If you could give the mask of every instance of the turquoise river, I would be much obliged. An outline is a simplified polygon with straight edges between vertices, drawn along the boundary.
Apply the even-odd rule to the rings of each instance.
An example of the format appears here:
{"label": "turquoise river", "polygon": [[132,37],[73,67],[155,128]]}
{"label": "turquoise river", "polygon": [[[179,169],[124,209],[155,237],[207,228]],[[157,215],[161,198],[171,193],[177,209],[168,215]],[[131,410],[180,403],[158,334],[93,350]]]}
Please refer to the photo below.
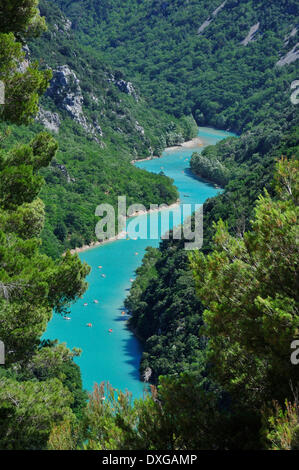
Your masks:
{"label": "turquoise river", "polygon": [[[114,388],[123,390],[127,389],[136,397],[142,396],[144,385],[139,378],[139,364],[142,351],[142,346],[133,334],[126,328],[126,315],[121,314],[124,310],[123,304],[135,275],[135,271],[140,265],[147,246],[158,246],[160,240],[140,239],[124,239],[110,242],[80,253],[80,258],[88,263],[92,269],[88,279],[89,287],[83,298],[79,300],[72,306],[68,321],[58,315],[53,315],[43,339],[56,339],[67,344],[69,348],[77,347],[82,349],[82,354],[76,361],[81,369],[84,388],[91,391],[95,382],[109,381]],[[233,134],[208,128],[200,128],[198,135],[204,144],[199,148],[182,148],[164,151],[162,158],[135,163],[139,167],[158,174],[161,170],[168,176],[173,178],[180,195],[181,204],[203,204],[206,199],[215,196],[220,190],[213,185],[200,180],[194,177],[188,168],[191,156],[194,151],[201,151],[205,147]],[[163,226],[161,229],[161,212],[151,213],[151,224],[157,224],[163,236]],[[129,219],[129,223],[144,223],[148,215],[139,215],[133,219]],[[175,219],[174,215],[170,220],[170,228]],[[173,212],[179,212],[179,207]],[[92,327],[86,325],[91,323]]]}

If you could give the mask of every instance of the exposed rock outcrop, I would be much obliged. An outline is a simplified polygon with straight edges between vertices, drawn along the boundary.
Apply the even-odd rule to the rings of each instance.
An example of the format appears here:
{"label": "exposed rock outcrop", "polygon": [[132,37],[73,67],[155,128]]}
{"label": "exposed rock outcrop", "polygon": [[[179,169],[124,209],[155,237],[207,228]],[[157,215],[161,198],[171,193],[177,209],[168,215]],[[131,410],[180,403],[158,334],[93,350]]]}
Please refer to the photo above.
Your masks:
{"label": "exposed rock outcrop", "polygon": [[22,49],[25,54],[25,58],[18,65],[17,71],[21,73],[24,73],[28,67],[30,63],[30,52],[29,48],[27,44],[25,44]]}
{"label": "exposed rock outcrop", "polygon": [[53,99],[56,105],[68,112],[72,118],[83,126],[86,124],[86,120],[83,114],[82,106],[83,102],[83,98],[79,80],[74,72],[67,65],[63,65],[54,70],[50,86],[46,94]]}
{"label": "exposed rock outcrop", "polygon": [[148,383],[152,375],[152,369],[149,367],[147,367],[144,372],[143,375],[144,382]]}
{"label": "exposed rock outcrop", "polygon": [[130,82],[128,82],[123,79],[116,79],[114,75],[110,75],[110,77],[108,80],[108,81],[113,83],[117,86],[120,91],[134,97],[134,98],[138,103],[139,97],[132,83]]}
{"label": "exposed rock outcrop", "polygon": [[258,22],[250,28],[249,32],[245,38],[241,43],[242,45],[247,46],[248,44],[256,39],[256,35],[260,27],[260,22]]}
{"label": "exposed rock outcrop", "polygon": [[293,27],[291,31],[285,38],[285,45],[287,45],[290,41],[292,38],[296,36],[298,31],[297,28],[298,27]]}
{"label": "exposed rock outcrop", "polygon": [[277,66],[282,67],[286,65],[288,65],[296,61],[299,57],[299,43],[297,43],[292,49],[291,51],[290,51],[284,56],[276,63]]}
{"label": "exposed rock outcrop", "polygon": [[143,135],[145,135],[145,131],[143,127],[140,125],[138,121],[136,121],[135,124],[135,128],[137,131],[138,132]]}
{"label": "exposed rock outcrop", "polygon": [[67,169],[64,164],[59,164],[57,161],[53,160],[52,159],[51,166],[52,167],[58,169],[63,175],[66,178],[67,182],[68,183],[75,182],[75,178],[72,178],[69,173]]}
{"label": "exposed rock outcrop", "polygon": [[61,18],[61,22],[59,25],[55,24],[53,26],[56,31],[62,33],[68,32],[71,28],[72,27],[72,23],[68,18],[64,17]]}
{"label": "exposed rock outcrop", "polygon": [[209,26],[212,21],[212,18],[211,18],[207,20],[200,26],[200,28],[198,30],[198,34],[199,34],[203,33],[205,29]]}
{"label": "exposed rock outcrop", "polygon": [[18,72],[23,73],[24,73],[29,66],[29,61],[27,60],[23,60],[25,61],[20,62],[18,67],[17,70]]}
{"label": "exposed rock outcrop", "polygon": [[138,101],[138,97],[136,92],[131,82],[127,82],[124,80],[118,80],[120,81],[116,81],[116,84],[120,90],[121,91],[132,96]]}
{"label": "exposed rock outcrop", "polygon": [[59,66],[54,72],[53,70],[53,77],[49,88],[46,94],[51,97],[57,106],[67,112],[73,120],[80,124],[85,131],[93,136],[96,141],[98,141],[98,137],[103,135],[102,130],[98,122],[95,122],[94,125],[89,123],[83,112],[83,108],[82,108],[84,100],[80,85],[80,81],[77,77],[74,71],[70,69],[68,65]]}
{"label": "exposed rock outcrop", "polygon": [[44,110],[41,106],[40,108],[36,118],[37,121],[43,124],[46,129],[53,132],[58,133],[61,122],[59,115],[57,113],[53,113],[49,111]]}
{"label": "exposed rock outcrop", "polygon": [[204,33],[203,32],[210,24],[213,20],[224,7],[226,5],[227,1],[228,0],[225,0],[222,4],[213,11],[212,16],[207,19],[200,27],[198,30],[198,34]]}

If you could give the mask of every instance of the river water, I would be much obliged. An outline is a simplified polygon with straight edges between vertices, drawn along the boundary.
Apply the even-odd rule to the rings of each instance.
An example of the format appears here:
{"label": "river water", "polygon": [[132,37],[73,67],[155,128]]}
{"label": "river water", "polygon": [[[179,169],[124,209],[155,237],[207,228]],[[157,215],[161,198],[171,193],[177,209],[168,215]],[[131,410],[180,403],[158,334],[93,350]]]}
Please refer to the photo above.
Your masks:
{"label": "river water", "polygon": [[[83,298],[79,300],[71,307],[70,320],[66,320],[60,316],[54,315],[48,326],[44,339],[57,339],[61,342],[65,342],[69,348],[78,347],[82,349],[82,354],[76,361],[81,369],[84,388],[91,391],[95,382],[109,381],[114,388],[123,390],[127,389],[136,397],[141,397],[145,387],[139,379],[139,364],[142,352],[141,344],[131,332],[126,328],[126,315],[121,315],[124,309],[123,304],[135,275],[135,270],[140,266],[147,246],[159,246],[159,240],[139,239],[122,239],[91,249],[80,254],[81,260],[87,262],[92,268],[91,272],[87,279],[89,287]],[[181,204],[203,204],[206,199],[215,196],[220,190],[213,185],[202,181],[194,177],[188,168],[191,156],[194,151],[202,151],[204,146],[196,148],[182,148],[164,152],[161,158],[136,163],[136,166],[156,173],[163,171],[166,175],[172,178],[179,191]],[[208,128],[200,128],[198,135],[202,140],[205,146],[213,144],[233,134]],[[152,214],[149,223],[161,225],[161,212]],[[144,224],[150,215],[141,215],[128,222]],[[93,327],[87,327],[88,322]]]}

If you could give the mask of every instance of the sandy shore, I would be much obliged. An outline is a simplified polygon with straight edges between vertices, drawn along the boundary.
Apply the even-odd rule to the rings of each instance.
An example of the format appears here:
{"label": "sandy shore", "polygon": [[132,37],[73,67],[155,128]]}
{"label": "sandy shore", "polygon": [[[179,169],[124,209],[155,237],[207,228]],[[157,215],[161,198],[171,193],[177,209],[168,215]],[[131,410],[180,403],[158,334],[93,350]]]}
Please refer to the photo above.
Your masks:
{"label": "sandy shore", "polygon": [[151,160],[161,158],[157,156],[149,156],[149,157],[142,159],[132,160],[131,163],[134,164],[138,162],[142,162]]}
{"label": "sandy shore", "polygon": [[88,245],[84,245],[81,247],[73,249],[70,250],[71,255],[72,254],[84,252],[91,249],[98,247],[107,243],[110,242],[116,241],[122,239],[126,237],[127,233],[126,231],[122,231],[117,235],[108,239],[101,241],[95,241]]}
{"label": "sandy shore", "polygon": [[[76,253],[80,253],[114,241],[126,238],[127,232],[123,231],[117,235],[108,239],[101,241],[96,241],[78,248],[70,250],[72,254]],[[184,142],[176,146],[166,148],[165,151],[173,151],[178,150],[181,148],[188,148],[190,149],[199,147],[204,145],[203,141],[198,137],[196,137],[191,140]],[[142,211],[136,212],[128,217],[127,219],[131,217],[139,216],[162,210],[168,209],[172,209],[176,207],[180,204],[179,199],[177,202],[169,206],[161,207],[158,209],[150,209],[146,211]],[[132,160],[131,163],[133,164],[137,162],[147,161],[160,158],[156,156],[151,156],[144,159]]]}
{"label": "sandy shore", "polygon": [[[123,239],[127,236],[127,232],[124,230],[117,235],[105,240],[92,242],[91,244],[82,246],[82,247],[77,248],[69,250],[71,254],[80,253],[84,252],[91,249],[104,245],[104,244]],[[139,216],[145,215],[156,212],[159,212],[163,210],[170,210],[178,207],[180,203],[180,202],[179,198],[176,202],[168,206],[167,205],[163,206],[161,205],[159,208],[146,210],[142,211],[138,211],[133,213],[125,219],[127,220],[134,217]]]}
{"label": "sandy shore", "polygon": [[196,137],[192,139],[192,140],[184,142],[175,146],[166,148],[165,151],[173,151],[178,150],[181,148],[186,148],[190,149],[199,147],[204,145],[203,141],[198,137]]}
{"label": "sandy shore", "polygon": [[132,218],[132,217],[144,215],[152,213],[162,211],[160,210],[173,209],[179,206],[180,202],[179,198],[176,202],[168,206],[167,204],[163,205],[161,204],[159,208],[155,209],[151,209],[143,211],[138,211],[133,213],[129,216],[126,218]]}
{"label": "sandy shore", "polygon": [[[192,140],[184,142],[175,146],[171,147],[167,147],[164,151],[175,151],[180,149],[181,148],[190,148],[190,149],[199,147],[204,145],[204,142],[198,137],[196,137],[192,139]],[[162,157],[155,156],[151,156],[143,159],[132,160],[131,163],[134,164],[138,162],[142,162],[160,158]]]}

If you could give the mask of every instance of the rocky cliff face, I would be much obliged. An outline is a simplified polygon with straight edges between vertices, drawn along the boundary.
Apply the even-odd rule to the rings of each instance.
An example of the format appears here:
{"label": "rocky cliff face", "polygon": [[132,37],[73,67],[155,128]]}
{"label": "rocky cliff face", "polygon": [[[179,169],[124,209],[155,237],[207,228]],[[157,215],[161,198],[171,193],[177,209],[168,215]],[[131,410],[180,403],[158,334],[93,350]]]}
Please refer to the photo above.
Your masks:
{"label": "rocky cliff face", "polygon": [[60,172],[64,177],[69,185],[69,183],[73,183],[76,181],[75,178],[71,177],[65,165],[59,163],[54,159],[51,163],[51,168],[53,168]]}
{"label": "rocky cliff face", "polygon": [[[151,155],[160,155],[168,138],[168,123],[173,120],[169,116],[159,113],[147,103],[133,81],[128,79],[120,66],[113,66],[100,55],[96,49],[85,43],[78,27],[79,16],[60,11],[66,6],[67,2],[40,0],[40,14],[46,18],[48,29],[38,40],[31,40],[29,44],[32,60],[38,59],[43,67],[51,68],[53,77],[45,98],[40,101],[41,108],[37,119],[48,130],[56,133],[58,141],[65,140],[65,136],[70,133],[69,141],[80,143],[81,139],[89,145],[92,141],[96,142],[103,150],[112,147],[122,154],[129,154],[133,159],[146,158]],[[171,137],[171,143],[176,134],[186,134],[187,139],[196,132],[195,121],[186,123],[177,122],[175,131]],[[76,1],[76,5],[83,17],[90,8]],[[60,145],[64,152],[69,151],[70,147]],[[102,6],[97,1],[97,8]]]}
{"label": "rocky cliff face", "polygon": [[51,98],[52,98],[58,108],[66,111],[72,119],[78,123],[88,134],[92,135],[95,140],[99,142],[99,137],[103,137],[102,129],[96,120],[93,124],[89,123],[83,111],[83,106],[84,100],[80,83],[80,81],[77,77],[75,72],[67,65],[63,65],[54,70],[53,71],[53,77],[49,88],[46,94]]}
{"label": "rocky cliff face", "polygon": [[133,96],[136,101],[139,99],[136,91],[134,88],[132,83],[131,82],[127,82],[124,80],[117,80],[119,81],[115,81],[116,86],[120,89],[119,90],[131,96]]}
{"label": "rocky cliff face", "polygon": [[120,91],[127,94],[131,96],[138,102],[139,100],[139,96],[132,83],[121,78],[116,77],[115,75],[111,74],[108,80],[108,82],[110,82],[114,84]]}
{"label": "rocky cliff face", "polygon": [[36,120],[42,124],[43,124],[46,129],[53,132],[58,133],[61,122],[61,120],[58,114],[59,113],[53,113],[44,109],[40,107]]}
{"label": "rocky cliff face", "polygon": [[224,8],[227,2],[227,0],[226,0],[216,8],[212,13],[211,17],[210,17],[200,26],[198,30],[198,34],[202,34],[207,27],[212,23],[213,19],[217,17],[218,13]]}
{"label": "rocky cliff face", "polygon": [[245,39],[240,43],[245,46],[246,46],[256,38],[256,35],[260,27],[260,23],[258,22],[250,28],[249,32]]}
{"label": "rocky cliff face", "polygon": [[299,41],[289,52],[278,61],[276,65],[279,67],[284,67],[282,66],[288,65],[294,62],[299,59]]}
{"label": "rocky cliff face", "polygon": [[[53,76],[47,94],[55,103],[58,109],[65,110],[73,120],[83,127],[86,132],[93,136],[94,140],[99,142],[99,137],[103,137],[103,132],[96,119],[93,123],[89,123],[83,111],[83,107],[84,99],[79,79],[77,77],[75,72],[67,65],[62,65],[53,70]],[[40,108],[36,120],[44,125],[47,130],[58,133],[61,123],[61,118],[58,113],[54,113],[41,107]],[[30,61],[30,51],[28,45],[25,45],[23,49],[25,53],[25,58],[19,65],[19,71],[23,73],[29,65]],[[56,24],[57,31],[68,31],[71,27],[71,22],[64,17],[63,30],[59,29]],[[128,89],[133,93],[133,87]]]}

